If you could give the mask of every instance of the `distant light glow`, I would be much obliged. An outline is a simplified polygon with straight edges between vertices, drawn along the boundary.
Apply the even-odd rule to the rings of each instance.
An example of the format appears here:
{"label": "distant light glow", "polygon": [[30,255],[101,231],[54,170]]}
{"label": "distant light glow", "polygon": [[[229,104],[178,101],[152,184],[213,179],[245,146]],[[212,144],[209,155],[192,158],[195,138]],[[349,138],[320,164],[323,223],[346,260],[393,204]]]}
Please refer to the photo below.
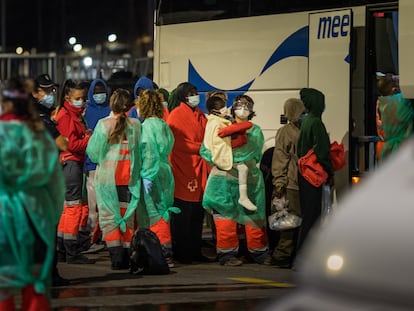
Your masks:
{"label": "distant light glow", "polygon": [[83,59],[83,63],[85,67],[90,67],[92,65],[93,61],[91,57],[88,56]]}
{"label": "distant light glow", "polygon": [[16,50],[16,54],[20,55],[23,54],[24,51],[22,47],[17,47]]}
{"label": "distant light glow", "polygon": [[147,53],[147,57],[152,58],[154,57],[154,51],[152,50],[148,50]]}
{"label": "distant light glow", "polygon": [[115,42],[117,39],[117,35],[115,34],[110,34],[109,36],[108,34],[107,40],[110,42]]}
{"label": "distant light glow", "polygon": [[332,271],[338,271],[342,269],[344,261],[342,256],[333,254],[335,255],[333,255],[329,256],[326,263],[328,269]]}
{"label": "distant light glow", "polygon": [[82,50],[82,45],[78,43],[79,44],[75,44],[73,47],[73,51],[78,52]]}
{"label": "distant light glow", "polygon": [[75,37],[70,37],[68,40],[69,44],[72,45],[76,44],[77,40]]}

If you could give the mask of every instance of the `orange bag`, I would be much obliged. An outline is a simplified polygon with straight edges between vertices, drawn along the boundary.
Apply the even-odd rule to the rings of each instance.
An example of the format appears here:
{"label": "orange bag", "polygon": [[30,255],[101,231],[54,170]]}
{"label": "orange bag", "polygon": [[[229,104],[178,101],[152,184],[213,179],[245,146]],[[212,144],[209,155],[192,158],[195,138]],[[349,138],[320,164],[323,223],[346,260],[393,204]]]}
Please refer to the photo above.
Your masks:
{"label": "orange bag", "polygon": [[[298,169],[302,176],[310,183],[314,186],[317,187],[321,186],[327,179],[328,175],[318,161],[314,152],[313,148],[312,148],[302,157],[298,161]],[[334,171],[339,170],[346,165],[344,148],[343,144],[338,144],[335,140],[330,147],[330,157]]]}
{"label": "orange bag", "polygon": [[311,184],[315,187],[319,187],[328,179],[328,175],[321,165],[317,160],[316,155],[314,152],[313,147],[302,157],[298,161],[298,169],[301,175]]}
{"label": "orange bag", "polygon": [[331,142],[330,151],[330,157],[334,172],[335,171],[339,170],[344,167],[346,163],[345,158],[344,144],[338,144],[335,140],[332,144]]}

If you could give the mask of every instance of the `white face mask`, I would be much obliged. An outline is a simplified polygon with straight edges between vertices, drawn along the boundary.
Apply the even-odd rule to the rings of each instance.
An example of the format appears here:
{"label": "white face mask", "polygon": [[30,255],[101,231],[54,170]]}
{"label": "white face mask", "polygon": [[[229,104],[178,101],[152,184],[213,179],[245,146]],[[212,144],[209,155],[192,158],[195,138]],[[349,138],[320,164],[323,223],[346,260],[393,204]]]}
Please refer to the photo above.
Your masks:
{"label": "white face mask", "polygon": [[199,105],[200,99],[199,95],[196,95],[192,96],[188,96],[187,98],[187,102],[189,106],[194,108],[195,107]]}
{"label": "white face mask", "polygon": [[238,109],[234,111],[236,116],[241,119],[247,119],[250,114],[250,111],[248,109],[240,108],[242,109]]}

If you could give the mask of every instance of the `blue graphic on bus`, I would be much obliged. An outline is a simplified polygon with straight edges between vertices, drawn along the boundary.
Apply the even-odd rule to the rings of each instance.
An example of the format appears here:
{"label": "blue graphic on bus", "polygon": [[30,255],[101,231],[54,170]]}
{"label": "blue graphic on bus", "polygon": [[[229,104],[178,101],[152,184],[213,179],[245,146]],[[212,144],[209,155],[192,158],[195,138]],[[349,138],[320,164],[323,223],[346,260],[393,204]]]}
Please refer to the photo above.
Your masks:
{"label": "blue graphic on bus", "polygon": [[283,59],[290,57],[296,56],[309,57],[309,27],[305,26],[294,33],[287,38],[282,43],[275,51],[271,56],[262,70],[260,74],[261,75],[268,69],[273,65]]}

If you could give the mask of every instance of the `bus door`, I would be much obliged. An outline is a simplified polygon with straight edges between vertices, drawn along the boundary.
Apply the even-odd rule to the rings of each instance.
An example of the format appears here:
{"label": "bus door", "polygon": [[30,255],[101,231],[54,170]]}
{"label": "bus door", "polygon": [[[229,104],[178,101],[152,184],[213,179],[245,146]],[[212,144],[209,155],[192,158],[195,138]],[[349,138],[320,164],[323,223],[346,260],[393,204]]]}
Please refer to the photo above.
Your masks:
{"label": "bus door", "polygon": [[[349,148],[350,101],[351,85],[350,50],[352,23],[352,10],[346,9],[347,10],[328,11],[309,14],[309,60],[308,83],[309,87],[317,89],[324,93],[326,107],[322,117],[324,123],[327,129],[331,142],[336,141],[344,144],[346,152]],[[349,168],[348,166],[335,173],[335,183],[336,187],[339,191],[348,187],[349,183]]]}

